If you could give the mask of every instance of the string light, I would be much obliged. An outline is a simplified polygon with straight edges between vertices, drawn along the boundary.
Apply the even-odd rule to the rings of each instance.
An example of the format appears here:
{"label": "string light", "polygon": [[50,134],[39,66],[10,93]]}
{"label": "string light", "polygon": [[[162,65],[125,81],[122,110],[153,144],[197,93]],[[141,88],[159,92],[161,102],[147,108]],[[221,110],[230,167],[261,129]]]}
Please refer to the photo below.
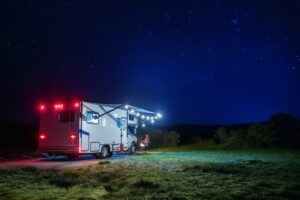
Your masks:
{"label": "string light", "polygon": [[130,107],[127,105],[125,105],[125,109],[128,109]]}

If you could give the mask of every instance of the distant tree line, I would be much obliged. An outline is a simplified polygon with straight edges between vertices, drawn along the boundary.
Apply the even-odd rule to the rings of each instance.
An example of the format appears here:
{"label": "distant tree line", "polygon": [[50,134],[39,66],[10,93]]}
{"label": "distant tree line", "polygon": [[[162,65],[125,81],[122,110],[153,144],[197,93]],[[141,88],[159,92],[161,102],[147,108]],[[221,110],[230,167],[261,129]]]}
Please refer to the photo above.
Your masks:
{"label": "distant tree line", "polygon": [[221,127],[216,130],[215,140],[217,144],[218,143],[226,145],[231,147],[242,148],[270,148],[275,147],[296,148],[300,148],[300,126],[299,122],[296,118],[291,115],[287,114],[278,114],[273,116],[266,122],[253,124],[249,126],[241,128],[233,128]]}
{"label": "distant tree line", "polygon": [[172,127],[177,131],[169,131],[169,129],[164,129],[148,128],[139,130],[138,139],[140,142],[144,139],[146,134],[148,134],[150,139],[149,147],[176,146],[179,144],[194,144],[198,145],[217,144],[221,144],[228,147],[237,148],[275,148],[279,147],[288,148],[300,148],[300,123],[298,119],[289,114],[276,114],[266,121],[261,123],[248,124],[221,126],[214,125],[210,126],[184,125]]}

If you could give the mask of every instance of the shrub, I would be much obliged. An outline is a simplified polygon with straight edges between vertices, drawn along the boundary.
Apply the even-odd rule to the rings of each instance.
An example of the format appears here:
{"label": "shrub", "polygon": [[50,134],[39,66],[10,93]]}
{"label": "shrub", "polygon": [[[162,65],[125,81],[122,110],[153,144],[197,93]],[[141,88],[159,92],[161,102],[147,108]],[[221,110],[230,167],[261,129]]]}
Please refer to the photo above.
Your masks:
{"label": "shrub", "polygon": [[194,144],[202,144],[203,143],[203,139],[199,136],[195,136],[191,138],[191,143]]}
{"label": "shrub", "polygon": [[221,127],[217,129],[216,132],[215,138],[216,138],[219,143],[224,144],[229,144],[229,135],[227,129],[225,127]]}
{"label": "shrub", "polygon": [[248,148],[249,147],[253,148],[260,147],[266,148],[267,147],[300,147],[300,128],[299,121],[294,117],[288,114],[277,114],[279,115],[274,115],[271,119],[264,123],[260,123],[254,124],[245,128],[241,128],[237,129],[232,128],[228,130],[223,127],[217,129],[215,137],[219,143],[239,148],[244,147]]}
{"label": "shrub", "polygon": [[139,132],[138,137],[139,141],[141,141],[144,139],[146,134],[148,134],[150,139],[150,142],[149,147],[153,147],[170,146],[176,146],[179,144],[180,140],[180,135],[178,132],[174,131],[165,131],[153,128],[146,128],[148,129],[143,129],[143,130]]}

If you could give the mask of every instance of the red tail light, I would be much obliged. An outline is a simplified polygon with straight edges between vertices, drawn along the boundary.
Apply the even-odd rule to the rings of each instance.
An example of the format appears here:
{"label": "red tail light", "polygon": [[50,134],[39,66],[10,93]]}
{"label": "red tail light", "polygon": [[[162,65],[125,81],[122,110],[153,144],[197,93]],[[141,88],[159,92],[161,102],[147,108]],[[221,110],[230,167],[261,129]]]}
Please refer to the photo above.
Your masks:
{"label": "red tail light", "polygon": [[42,140],[44,140],[46,138],[45,134],[40,134],[39,138]]}
{"label": "red tail light", "polygon": [[71,133],[70,136],[69,136],[72,141],[76,139],[78,137],[73,133]]}

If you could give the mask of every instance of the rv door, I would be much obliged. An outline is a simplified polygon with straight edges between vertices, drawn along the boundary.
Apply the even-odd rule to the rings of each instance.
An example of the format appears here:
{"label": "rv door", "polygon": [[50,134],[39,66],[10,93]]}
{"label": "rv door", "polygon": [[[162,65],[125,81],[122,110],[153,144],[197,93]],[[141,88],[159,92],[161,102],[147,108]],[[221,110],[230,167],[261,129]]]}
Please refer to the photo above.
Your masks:
{"label": "rv door", "polygon": [[123,118],[121,119],[122,121],[121,125],[122,124],[120,139],[120,143],[123,144],[123,137],[127,135],[127,118]]}

